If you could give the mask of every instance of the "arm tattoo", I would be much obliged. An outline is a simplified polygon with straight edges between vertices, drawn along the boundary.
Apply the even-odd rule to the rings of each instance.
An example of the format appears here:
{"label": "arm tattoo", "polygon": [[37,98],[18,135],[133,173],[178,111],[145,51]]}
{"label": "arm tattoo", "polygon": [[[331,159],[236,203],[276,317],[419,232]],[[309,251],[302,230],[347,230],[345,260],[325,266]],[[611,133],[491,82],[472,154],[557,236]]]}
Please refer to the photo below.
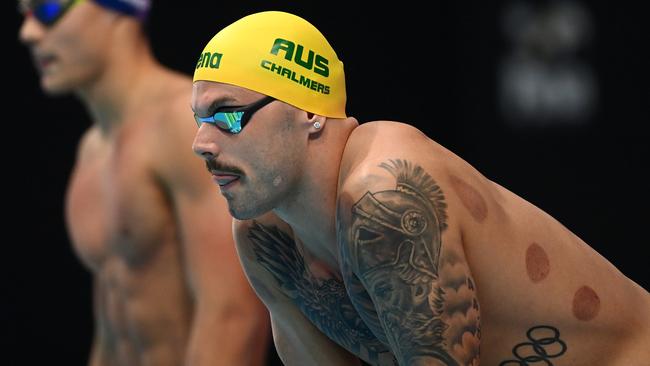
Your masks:
{"label": "arm tattoo", "polygon": [[371,326],[372,331],[383,341],[391,345],[397,359],[401,365],[407,365],[417,359],[434,358],[447,365],[460,365],[451,355],[445,342],[444,334],[448,326],[442,319],[445,292],[439,281],[439,267],[442,241],[441,236],[447,225],[446,206],[443,193],[437,184],[421,167],[402,160],[393,160],[379,165],[397,178],[396,189],[372,193],[368,191],[352,208],[351,226],[348,232],[349,248],[341,250],[343,262],[352,267],[349,271],[344,271],[349,292],[352,287],[349,283],[360,281],[368,292],[376,310],[376,314],[368,314],[366,300],[354,293],[350,294],[363,319],[377,317],[383,329],[377,329],[377,324]]}
{"label": "arm tattoo", "polygon": [[529,329],[526,334],[528,341],[520,343],[514,346],[513,353],[516,359],[502,361],[498,366],[526,366],[532,363],[538,363],[542,362],[546,365],[551,366],[554,364],[549,360],[558,357],[564,354],[567,349],[566,343],[560,339],[560,334],[559,330],[551,326],[545,325],[539,325]]}
{"label": "arm tattoo", "polygon": [[269,227],[255,222],[248,235],[258,262],[271,273],[283,293],[289,297],[299,308],[304,315],[323,333],[340,345],[357,355],[379,365],[394,365],[393,357],[388,348],[377,340],[356,312],[347,295],[343,284],[340,280],[333,278],[324,279],[316,278],[305,265],[304,259],[297,249],[295,241],[288,235],[276,227]]}

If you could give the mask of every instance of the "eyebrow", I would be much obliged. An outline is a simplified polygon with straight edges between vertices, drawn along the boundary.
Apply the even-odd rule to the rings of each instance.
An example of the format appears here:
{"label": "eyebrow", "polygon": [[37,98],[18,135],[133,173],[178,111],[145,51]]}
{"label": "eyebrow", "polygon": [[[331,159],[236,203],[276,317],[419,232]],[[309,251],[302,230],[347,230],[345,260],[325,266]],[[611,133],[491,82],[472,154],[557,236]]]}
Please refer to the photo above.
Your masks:
{"label": "eyebrow", "polygon": [[232,96],[225,96],[215,100],[208,106],[207,110],[207,114],[208,116],[212,115],[218,110],[222,108],[224,108],[224,104],[235,102],[237,102],[236,98]]}

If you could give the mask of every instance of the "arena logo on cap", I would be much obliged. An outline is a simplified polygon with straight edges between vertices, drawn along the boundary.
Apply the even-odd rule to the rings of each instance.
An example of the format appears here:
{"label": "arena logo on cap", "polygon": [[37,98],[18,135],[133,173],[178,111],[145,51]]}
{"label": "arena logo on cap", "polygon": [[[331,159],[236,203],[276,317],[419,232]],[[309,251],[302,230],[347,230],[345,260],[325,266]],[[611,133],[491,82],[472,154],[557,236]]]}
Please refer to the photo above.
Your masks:
{"label": "arena logo on cap", "polygon": [[219,68],[220,62],[223,54],[216,52],[210,53],[212,52],[205,52],[201,54],[201,55],[198,61],[195,69],[203,67],[207,67],[217,69]]}

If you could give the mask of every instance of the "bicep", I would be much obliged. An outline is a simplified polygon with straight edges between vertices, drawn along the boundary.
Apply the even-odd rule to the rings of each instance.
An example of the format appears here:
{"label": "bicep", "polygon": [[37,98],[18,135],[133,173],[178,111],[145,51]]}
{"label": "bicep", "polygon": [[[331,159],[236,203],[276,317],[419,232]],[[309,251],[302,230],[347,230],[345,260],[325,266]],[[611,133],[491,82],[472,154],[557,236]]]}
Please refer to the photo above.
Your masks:
{"label": "bicep", "polygon": [[465,259],[459,232],[459,219],[453,216],[455,202],[445,199],[445,188],[433,174],[415,163],[404,160],[387,160],[376,167],[385,172],[384,179],[374,179],[377,184],[360,184],[364,189],[347,192],[339,204],[339,215],[343,237],[342,261],[347,268],[348,282],[359,281],[365,289],[375,310],[378,327],[377,331],[385,334],[385,342],[389,344],[401,365],[416,364],[420,362],[440,362],[447,365],[469,364],[478,359],[478,347],[480,335],[479,307],[469,267]]}

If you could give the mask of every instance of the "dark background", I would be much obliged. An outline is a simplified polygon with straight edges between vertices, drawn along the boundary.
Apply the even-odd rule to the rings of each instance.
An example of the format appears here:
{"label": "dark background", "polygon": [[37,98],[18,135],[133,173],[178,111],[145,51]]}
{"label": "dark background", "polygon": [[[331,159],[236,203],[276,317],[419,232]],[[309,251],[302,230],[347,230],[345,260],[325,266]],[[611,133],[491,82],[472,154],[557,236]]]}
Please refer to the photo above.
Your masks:
{"label": "dark background", "polygon": [[[268,2],[264,4],[205,1],[203,5],[159,1],[154,4],[149,27],[155,53],[163,63],[190,75],[203,45],[221,28],[244,15],[263,10],[286,10],[307,18],[326,35],[346,67],[349,113],[361,122],[380,119],[403,121],[417,126],[433,139],[455,152],[490,178],[548,212],[594,248],[630,278],[648,290],[649,286],[647,235],[649,199],[646,176],[649,161],[648,132],[650,96],[648,85],[648,32],[642,10],[617,1],[615,6],[596,3],[585,4],[594,20],[594,39],[582,56],[593,68],[600,90],[594,115],[586,123],[568,126],[516,128],[505,122],[497,102],[497,69],[507,46],[498,21],[505,2],[456,2],[432,3],[429,10],[407,1],[368,5],[326,2]],[[11,28],[5,58],[13,66],[5,68],[5,76],[3,154],[7,232],[3,243],[1,304],[3,351],[0,364],[21,365],[42,364],[44,360],[63,365],[84,365],[92,337],[91,278],[72,252],[63,221],[63,196],[74,159],[77,141],[90,122],[81,104],[72,97],[47,98],[41,91],[27,51],[16,39],[22,19],[11,2],[3,2],[2,17]]]}

